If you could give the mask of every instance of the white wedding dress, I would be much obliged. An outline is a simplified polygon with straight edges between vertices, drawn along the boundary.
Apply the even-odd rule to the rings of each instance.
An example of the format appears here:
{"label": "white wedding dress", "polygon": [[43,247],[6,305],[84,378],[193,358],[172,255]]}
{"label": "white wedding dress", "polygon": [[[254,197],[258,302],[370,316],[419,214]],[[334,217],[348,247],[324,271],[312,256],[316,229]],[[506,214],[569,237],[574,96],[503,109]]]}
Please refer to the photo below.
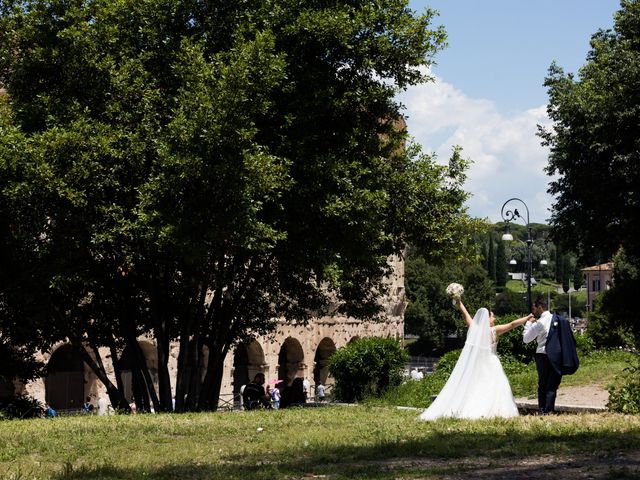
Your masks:
{"label": "white wedding dress", "polygon": [[420,420],[432,420],[443,417],[450,417],[472,419],[494,417],[513,417],[519,415],[508,380],[497,355],[497,336],[494,327],[489,327],[489,310],[482,308],[477,311],[469,328],[465,345],[457,362],[447,382],[435,400],[420,416]]}

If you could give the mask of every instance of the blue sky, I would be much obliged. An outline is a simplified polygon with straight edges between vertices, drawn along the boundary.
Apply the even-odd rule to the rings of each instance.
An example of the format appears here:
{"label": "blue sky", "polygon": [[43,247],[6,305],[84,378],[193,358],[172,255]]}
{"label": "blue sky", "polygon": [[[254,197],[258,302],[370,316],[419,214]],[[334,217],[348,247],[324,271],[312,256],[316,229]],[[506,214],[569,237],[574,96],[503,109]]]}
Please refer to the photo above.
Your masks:
{"label": "blue sky", "polygon": [[435,83],[413,87],[398,97],[405,104],[409,132],[426,152],[435,152],[441,162],[448,160],[453,144],[463,146],[463,155],[473,161],[465,188],[473,195],[468,204],[470,214],[496,222],[500,220],[500,208],[507,199],[518,196],[529,206],[531,222],[544,222],[549,218],[552,199],[546,192],[550,178],[544,173],[548,152],[535,134],[537,124],[550,125],[546,113],[547,93],[543,83],[549,66],[554,60],[567,72],[576,73],[586,60],[591,35],[601,28],[608,29],[613,26],[613,15],[620,7],[619,0],[537,0],[533,2],[518,0],[410,0],[410,7],[420,13],[429,6],[441,12],[434,24],[443,24],[448,34],[448,47],[436,56],[432,73],[437,78]]}

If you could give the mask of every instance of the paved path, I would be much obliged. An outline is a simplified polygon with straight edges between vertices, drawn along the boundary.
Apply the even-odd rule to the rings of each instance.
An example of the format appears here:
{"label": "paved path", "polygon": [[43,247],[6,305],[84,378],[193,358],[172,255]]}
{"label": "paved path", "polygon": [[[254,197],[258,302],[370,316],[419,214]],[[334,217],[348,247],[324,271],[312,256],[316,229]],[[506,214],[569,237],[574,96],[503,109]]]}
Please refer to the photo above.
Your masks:
{"label": "paved path", "polygon": [[[586,412],[598,412],[607,411],[606,406],[608,399],[608,393],[606,389],[599,385],[577,386],[570,386],[564,387],[561,385],[558,391],[556,402],[556,410],[560,412],[571,412],[575,413]],[[515,399],[517,404],[520,409],[526,411],[533,411],[537,410],[537,398],[520,397]]]}

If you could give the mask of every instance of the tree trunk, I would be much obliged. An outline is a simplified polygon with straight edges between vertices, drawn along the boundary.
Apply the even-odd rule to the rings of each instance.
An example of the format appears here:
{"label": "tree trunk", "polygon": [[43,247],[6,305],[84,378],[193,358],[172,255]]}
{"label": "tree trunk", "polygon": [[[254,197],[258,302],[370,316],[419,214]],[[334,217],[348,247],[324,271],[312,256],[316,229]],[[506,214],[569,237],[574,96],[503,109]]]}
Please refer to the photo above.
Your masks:
{"label": "tree trunk", "polygon": [[224,370],[224,362],[227,349],[215,342],[210,348],[206,374],[202,386],[199,404],[199,409],[204,410],[217,410],[219,401],[219,397]]}
{"label": "tree trunk", "polygon": [[84,361],[104,385],[107,390],[112,405],[116,405],[124,409],[128,409],[129,407],[121,390],[114,386],[108,377],[101,358],[96,348],[93,349],[96,356],[100,361],[96,362],[83,345],[74,339],[70,339],[71,343],[75,349],[81,356]]}
{"label": "tree trunk", "polygon": [[233,339],[231,334],[232,328],[232,320],[219,316],[214,323],[216,327],[213,331],[216,335],[214,340],[209,343],[209,355],[206,374],[203,382],[199,405],[200,409],[207,410],[217,410],[219,402],[219,398],[222,380],[224,372],[224,362]]}
{"label": "tree trunk", "polygon": [[185,314],[186,320],[181,323],[180,334],[180,348],[179,352],[176,379],[176,395],[175,410],[179,412],[190,410],[189,406],[194,394],[194,390],[191,386],[194,380],[194,371],[198,370],[198,334],[201,322],[202,314],[202,307],[205,296],[203,288],[199,288],[195,294],[190,308],[187,308]]}
{"label": "tree trunk", "polygon": [[160,406],[160,410],[167,412],[173,411],[173,406],[170,376],[168,367],[169,355],[169,342],[166,336],[164,334],[156,337],[157,347],[158,369],[158,383]]}
{"label": "tree trunk", "polygon": [[111,354],[112,364],[114,368],[114,371],[118,393],[119,396],[114,397],[109,393],[111,404],[115,409],[121,409],[125,411],[130,411],[129,403],[124,395],[125,388],[122,377],[122,370],[120,366],[120,358],[115,342],[112,338],[111,344],[109,346]]}
{"label": "tree trunk", "polygon": [[189,350],[189,343],[188,336],[183,333],[180,337],[180,346],[177,364],[176,385],[175,410],[177,412],[185,412],[185,401],[188,390],[189,376],[190,372],[193,367],[193,362]]}
{"label": "tree trunk", "polygon": [[201,392],[201,385],[202,367],[204,363],[204,350],[200,338],[200,333],[195,333],[190,343],[192,367],[189,373],[188,382],[188,391],[186,407],[189,411],[198,411],[198,405]]}
{"label": "tree trunk", "polygon": [[170,376],[168,367],[170,346],[170,334],[167,327],[171,324],[171,318],[166,317],[171,314],[164,300],[170,293],[170,288],[168,284],[168,277],[163,269],[159,274],[159,279],[154,275],[151,280],[151,306],[154,323],[154,330],[156,341],[158,381],[158,392],[160,404],[157,411],[173,411],[173,405]]}

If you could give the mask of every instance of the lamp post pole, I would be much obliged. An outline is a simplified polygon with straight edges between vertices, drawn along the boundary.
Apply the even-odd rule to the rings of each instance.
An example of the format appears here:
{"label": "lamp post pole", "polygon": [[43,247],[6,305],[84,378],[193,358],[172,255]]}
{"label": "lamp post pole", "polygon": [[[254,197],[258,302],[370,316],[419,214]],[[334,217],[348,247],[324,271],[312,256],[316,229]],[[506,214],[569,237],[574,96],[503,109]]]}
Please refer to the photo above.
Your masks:
{"label": "lamp post pole", "polygon": [[[514,197],[506,201],[501,208],[501,213],[502,219],[507,223],[505,233],[502,237],[502,240],[508,241],[513,239],[513,237],[509,231],[509,224],[517,219],[522,220],[525,224],[527,231],[526,245],[527,267],[526,277],[527,283],[527,298],[528,312],[532,312],[532,294],[531,289],[532,267],[532,246],[533,242],[532,235],[532,230],[529,218],[529,209],[523,200]],[[517,208],[511,207],[507,208],[507,205],[512,202],[519,202],[524,206],[526,213],[526,219],[521,215]]]}

